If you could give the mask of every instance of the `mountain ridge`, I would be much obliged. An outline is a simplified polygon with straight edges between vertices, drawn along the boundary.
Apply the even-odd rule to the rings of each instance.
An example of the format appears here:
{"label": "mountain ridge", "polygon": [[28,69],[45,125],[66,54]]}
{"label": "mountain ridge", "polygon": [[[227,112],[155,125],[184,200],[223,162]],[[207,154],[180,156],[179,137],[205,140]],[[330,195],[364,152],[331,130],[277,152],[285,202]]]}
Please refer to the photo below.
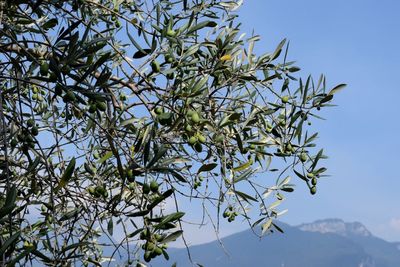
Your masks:
{"label": "mountain ridge", "polygon": [[[213,241],[205,244],[191,246],[190,250],[193,261],[207,267],[239,267],[243,266],[296,267],[332,267],[336,266],[347,267],[400,267],[400,251],[398,247],[399,243],[389,242],[372,235],[362,223],[356,222],[345,222],[340,219],[326,219],[294,226],[279,222],[278,224],[286,232],[282,234],[278,233],[271,234],[259,239],[249,229],[220,239],[230,256],[227,256],[217,241]],[[171,258],[167,265],[163,260],[156,259],[151,265],[155,267],[162,266],[171,266],[175,261],[179,267],[196,266],[188,261],[186,249],[171,249],[169,253]]]}

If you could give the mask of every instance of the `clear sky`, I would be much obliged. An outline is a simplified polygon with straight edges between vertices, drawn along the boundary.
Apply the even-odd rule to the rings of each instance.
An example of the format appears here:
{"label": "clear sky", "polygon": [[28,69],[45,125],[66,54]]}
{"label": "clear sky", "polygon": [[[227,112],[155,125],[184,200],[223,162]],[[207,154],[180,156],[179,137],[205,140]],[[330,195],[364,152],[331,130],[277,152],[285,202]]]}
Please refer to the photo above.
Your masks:
{"label": "clear sky", "polygon": [[345,220],[362,222],[375,234],[387,239],[400,241],[400,178],[398,169],[400,165],[400,142],[398,136],[400,128],[400,89],[395,80],[400,74],[400,20],[398,15],[400,10],[400,2],[393,0],[349,0],[325,1],[309,0],[297,1],[293,0],[281,1],[252,1],[246,0],[239,12],[244,31],[249,32],[253,30],[263,38],[258,48],[268,47],[286,37],[290,40],[289,59],[297,61],[297,65],[301,67],[303,76],[311,74],[317,77],[321,72],[326,75],[331,86],[337,83],[347,83],[348,87],[334,98],[338,107],[327,109],[322,113],[327,120],[314,125],[320,133],[319,144],[323,146],[330,158],[327,162],[329,172],[332,176],[320,183],[318,193],[315,197],[305,194],[308,189],[298,186],[297,192],[285,201],[290,211],[281,219],[291,224],[296,224],[326,217],[337,217]]}
{"label": "clear sky", "polygon": [[[400,142],[398,136],[400,128],[400,89],[396,82],[396,77],[400,75],[400,1],[390,0],[338,0],[334,1],[304,0],[268,1],[244,0],[243,6],[238,10],[243,31],[249,33],[253,31],[263,37],[256,50],[260,53],[270,51],[284,38],[290,40],[289,60],[295,60],[302,69],[300,76],[305,77],[311,73],[317,80],[320,73],[326,74],[329,87],[342,83],[347,83],[348,87],[335,96],[334,103],[339,106],[320,111],[322,116],[328,120],[314,123],[314,129],[321,133],[317,143],[325,149],[325,153],[330,157],[325,163],[331,176],[319,183],[317,195],[311,196],[305,186],[300,183],[295,192],[289,195],[283,207],[288,208],[289,212],[280,219],[293,225],[325,218],[340,218],[346,221],[360,221],[375,235],[391,241],[400,241],[400,180],[398,168],[400,167]],[[237,222],[223,225],[222,235],[245,229],[247,225]],[[205,242],[210,237],[203,231],[194,231],[187,237],[195,242]]]}

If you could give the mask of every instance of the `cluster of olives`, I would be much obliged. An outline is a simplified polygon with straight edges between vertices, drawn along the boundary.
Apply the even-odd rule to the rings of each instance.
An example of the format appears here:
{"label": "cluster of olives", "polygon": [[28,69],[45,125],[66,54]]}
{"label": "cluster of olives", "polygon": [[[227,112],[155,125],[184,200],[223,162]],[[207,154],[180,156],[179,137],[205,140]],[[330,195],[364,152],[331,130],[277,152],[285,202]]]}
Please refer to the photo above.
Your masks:
{"label": "cluster of olives", "polygon": [[311,184],[312,186],[310,188],[310,192],[312,195],[316,194],[317,190],[316,186],[317,184],[317,178],[319,177],[318,173],[316,176],[314,173],[310,172],[306,174],[307,178],[311,180]]}
{"label": "cluster of olives", "polygon": [[200,131],[200,127],[198,127],[201,121],[201,117],[198,112],[193,110],[189,110],[186,114],[186,119],[185,130],[188,143],[191,146],[198,152],[202,152],[202,144],[206,143],[207,139],[206,138]]}
{"label": "cluster of olives", "polygon": [[95,101],[90,101],[88,110],[90,114],[91,113],[96,113],[94,112],[99,111],[103,112],[106,111],[107,107],[107,103],[103,101],[97,100]]}
{"label": "cluster of olives", "polygon": [[199,177],[196,177],[194,181],[193,188],[196,189],[201,186],[201,184],[204,179],[202,176],[197,176]]}
{"label": "cluster of olives", "polygon": [[143,194],[147,195],[151,192],[154,193],[158,193],[159,187],[158,183],[154,180],[153,180],[149,183],[151,184],[145,183],[143,183],[142,188],[142,190]]}
{"label": "cluster of olives", "polygon": [[87,191],[89,192],[90,196],[91,195],[95,198],[101,198],[99,197],[107,198],[109,194],[105,186],[103,185],[100,185],[93,187],[94,186],[88,187]]}
{"label": "cluster of olives", "polygon": [[162,107],[158,107],[154,109],[154,113],[157,115],[157,119],[160,124],[164,126],[171,126],[173,122],[173,114],[169,112],[164,112],[164,110]]}
{"label": "cluster of olives", "polygon": [[234,211],[232,206],[229,206],[223,213],[223,218],[228,218],[228,222],[231,222],[235,220],[236,216],[237,216],[240,214],[236,211]]}
{"label": "cluster of olives", "polygon": [[142,245],[142,249],[145,251],[144,255],[144,259],[146,262],[150,262],[152,258],[154,258],[163,254],[163,251],[167,248],[167,244],[165,243],[161,243],[163,239],[163,236],[159,234],[155,233],[150,233],[152,232],[148,229],[144,229],[140,234],[140,239],[147,241]]}
{"label": "cluster of olives", "polygon": [[11,148],[15,148],[17,146],[18,142],[22,143],[22,148],[25,152],[26,151],[30,148],[34,148],[35,142],[33,136],[37,136],[38,134],[38,126],[36,125],[35,124],[33,119],[28,119],[27,122],[27,128],[20,130],[22,131],[18,134],[17,135],[17,139],[13,138],[10,143]]}

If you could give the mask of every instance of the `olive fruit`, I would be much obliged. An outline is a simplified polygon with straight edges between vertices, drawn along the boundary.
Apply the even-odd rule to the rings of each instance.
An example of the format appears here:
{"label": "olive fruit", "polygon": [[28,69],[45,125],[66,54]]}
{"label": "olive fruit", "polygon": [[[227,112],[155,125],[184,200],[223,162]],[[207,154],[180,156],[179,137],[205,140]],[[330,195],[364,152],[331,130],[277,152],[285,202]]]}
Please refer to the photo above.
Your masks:
{"label": "olive fruit", "polygon": [[96,104],[95,103],[97,109],[101,111],[106,111],[107,107],[107,106],[106,102],[97,101]]}
{"label": "olive fruit", "polygon": [[300,155],[300,161],[302,162],[306,162],[307,160],[307,154],[304,152],[303,151]]}
{"label": "olive fruit", "polygon": [[155,60],[151,62],[151,67],[153,72],[156,73],[160,72],[160,64]]}
{"label": "olive fruit", "polygon": [[189,124],[188,123],[185,127],[185,131],[190,132],[192,131],[192,126]]}
{"label": "olive fruit", "polygon": [[27,126],[30,127],[34,126],[35,121],[34,120],[33,118],[29,119],[27,121]]}
{"label": "olive fruit", "polygon": [[31,133],[33,136],[37,136],[38,134],[38,127],[37,126],[33,126],[31,129]]}
{"label": "olive fruit", "polygon": [[313,178],[316,176],[312,173],[307,173],[307,177],[309,178]]}
{"label": "olive fruit", "polygon": [[200,133],[197,137],[199,142],[201,143],[205,143],[206,142],[206,138],[202,135]]}
{"label": "olive fruit", "polygon": [[150,184],[150,190],[155,193],[156,192],[158,191],[159,187],[158,183],[154,180],[152,180]]}
{"label": "olive fruit", "polygon": [[317,179],[315,178],[314,177],[311,181],[312,185],[314,185],[314,187],[317,183]]}
{"label": "olive fruit", "polygon": [[151,189],[150,190],[150,186],[146,183],[144,183],[142,187],[142,190],[144,194],[149,194]]}
{"label": "olive fruit", "polygon": [[176,35],[176,31],[172,30],[173,29],[168,29],[166,33],[167,36],[170,37],[174,37]]}
{"label": "olive fruit", "polygon": [[96,104],[93,103],[89,105],[89,110],[88,108],[89,113],[93,113],[96,112],[97,109]]}
{"label": "olive fruit", "polygon": [[74,92],[72,90],[68,90],[64,95],[63,97],[63,101],[66,102],[72,102],[76,100],[76,98]]}
{"label": "olive fruit", "polygon": [[156,247],[154,250],[155,254],[158,255],[158,256],[162,254],[162,249],[160,247]]}
{"label": "olive fruit", "polygon": [[40,68],[40,74],[43,76],[47,76],[49,69],[49,65],[48,63],[44,61],[44,62],[41,63]]}
{"label": "olive fruit", "polygon": [[173,56],[170,54],[166,54],[165,57],[165,62],[170,63],[172,63],[174,60]]}
{"label": "olive fruit", "polygon": [[317,190],[318,189],[314,186],[310,188],[310,192],[312,195],[316,194]]}
{"label": "olive fruit", "polygon": [[200,117],[198,113],[196,112],[195,112],[191,115],[191,119],[194,123],[198,123],[200,121]]}
{"label": "olive fruit", "polygon": [[126,177],[129,182],[133,182],[135,181],[135,177],[133,173],[133,170],[132,169],[128,169],[127,171],[126,169]]}
{"label": "olive fruit", "polygon": [[196,136],[192,136],[188,139],[190,140],[188,141],[190,145],[195,145],[193,144],[197,143],[198,140]]}
{"label": "olive fruit", "polygon": [[282,103],[288,103],[289,99],[289,97],[287,96],[283,96],[282,99]]}
{"label": "olive fruit", "polygon": [[159,107],[155,108],[154,112],[158,115],[162,114],[163,112],[163,111],[162,107]]}

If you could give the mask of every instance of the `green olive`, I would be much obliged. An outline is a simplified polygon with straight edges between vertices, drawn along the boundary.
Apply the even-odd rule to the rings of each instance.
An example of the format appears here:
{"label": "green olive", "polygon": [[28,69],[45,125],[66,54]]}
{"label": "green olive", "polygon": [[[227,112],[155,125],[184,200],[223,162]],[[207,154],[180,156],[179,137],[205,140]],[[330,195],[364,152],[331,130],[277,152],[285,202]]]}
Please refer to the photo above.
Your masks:
{"label": "green olive", "polygon": [[310,188],[310,192],[312,195],[316,194],[317,190],[318,189],[314,186]]}
{"label": "green olive", "polygon": [[303,151],[300,155],[300,158],[301,162],[306,162],[308,157],[307,158],[307,154],[304,152]]}
{"label": "green olive", "polygon": [[196,136],[192,136],[188,139],[190,140],[188,141],[190,145],[195,145],[193,144],[197,143],[198,139]]}
{"label": "green olive", "polygon": [[172,30],[173,29],[168,29],[166,33],[168,37],[174,37],[176,35],[176,31]]}
{"label": "green olive", "polygon": [[106,111],[107,107],[107,103],[105,102],[97,101],[96,104],[95,103],[97,109],[101,111]]}
{"label": "green olive", "polygon": [[196,137],[198,137],[198,141],[201,143],[205,143],[206,141],[206,137],[204,137],[204,136],[200,134]]}
{"label": "green olive", "polygon": [[288,103],[289,99],[289,96],[283,96],[282,99],[282,103]]}
{"label": "green olive", "polygon": [[194,112],[191,116],[191,120],[195,123],[196,123],[200,122],[200,117],[198,113],[196,112]]}
{"label": "green olive", "polygon": [[155,193],[156,192],[158,192],[159,187],[158,183],[154,180],[152,180],[150,184],[150,190]]}
{"label": "green olive", "polygon": [[151,67],[153,72],[156,73],[160,72],[160,64],[155,60],[151,62]]}
{"label": "green olive", "polygon": [[49,64],[45,61],[41,63],[40,68],[40,74],[43,76],[47,76],[48,74],[49,68]]}
{"label": "green olive", "polygon": [[149,185],[146,183],[144,183],[142,187],[143,194],[147,194],[146,195],[150,193],[150,189],[151,190]]}

